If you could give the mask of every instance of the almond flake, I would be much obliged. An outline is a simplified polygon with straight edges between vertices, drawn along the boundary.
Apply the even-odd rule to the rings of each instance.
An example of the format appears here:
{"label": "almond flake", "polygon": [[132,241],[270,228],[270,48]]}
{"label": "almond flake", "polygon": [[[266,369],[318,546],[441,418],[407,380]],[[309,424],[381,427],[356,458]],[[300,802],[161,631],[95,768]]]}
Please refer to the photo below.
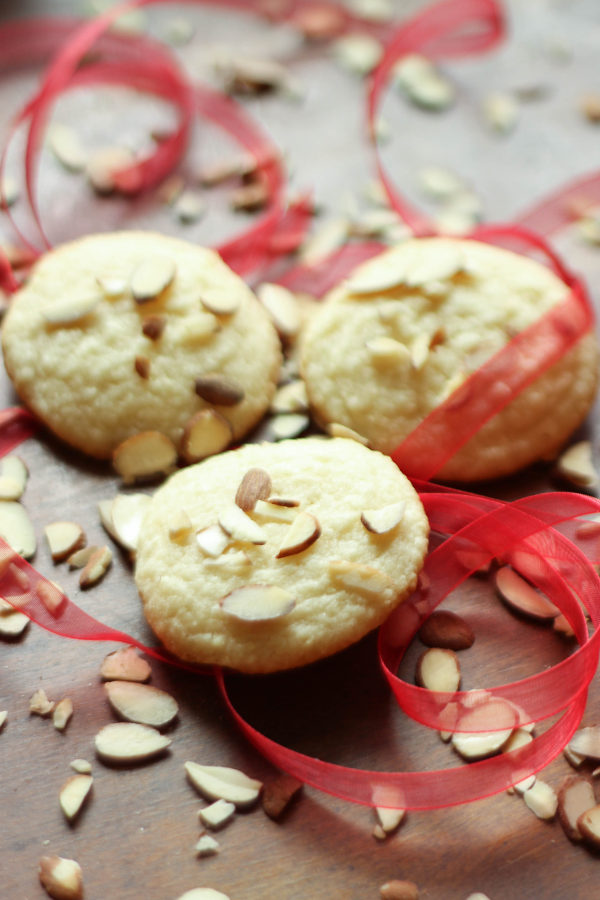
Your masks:
{"label": "almond flake", "polygon": [[70,766],[76,773],[81,774],[90,774],[92,770],[92,766],[88,760],[81,758],[77,758],[70,761]]}
{"label": "almond flake", "polygon": [[55,707],[55,702],[49,700],[44,689],[40,688],[32,695],[29,701],[29,707],[30,713],[44,717],[50,716]]}
{"label": "almond flake", "polygon": [[65,559],[74,552],[82,547],[85,543],[86,538],[83,529],[76,523],[68,521],[58,521],[47,525],[44,529],[44,534],[48,544],[52,558],[54,562],[59,562]]}
{"label": "almond flake", "polygon": [[226,407],[237,405],[243,401],[245,393],[242,387],[234,382],[220,375],[205,375],[196,379],[195,384],[195,388],[196,394],[209,403]]}
{"label": "almond flake", "polygon": [[266,544],[267,536],[264,530],[255,522],[238,506],[234,502],[223,509],[219,516],[219,524],[225,533],[233,540],[258,544]]}
{"label": "almond flake", "polygon": [[62,811],[69,822],[73,822],[77,817],[90,793],[93,782],[92,776],[87,774],[77,774],[72,776],[62,785],[59,795],[59,800]]}
{"label": "almond flake", "polygon": [[15,179],[8,175],[3,175],[0,187],[0,209],[5,210],[13,206],[20,197],[19,187]]}
{"label": "almond flake", "polygon": [[145,431],[136,434],[126,439],[114,449],[112,460],[114,468],[126,484],[139,480],[153,478],[157,476],[170,474],[177,462],[177,451],[172,441],[165,435],[157,431]]}
{"label": "almond flake", "polygon": [[95,585],[103,578],[111,564],[112,560],[112,553],[109,547],[105,545],[99,548],[91,555],[89,560],[81,571],[79,579],[79,584],[82,589],[86,589]]}
{"label": "almond flake", "polygon": [[86,165],[86,175],[95,191],[100,194],[109,194],[115,189],[115,176],[123,170],[129,169],[135,163],[135,158],[131,150],[124,147],[105,147],[94,152],[88,157]]}
{"label": "almond flake", "polygon": [[592,488],[598,485],[598,474],[594,465],[592,455],[591,441],[581,441],[572,445],[562,453],[557,462],[557,471],[565,478],[578,486]]}
{"label": "almond flake", "polygon": [[396,261],[391,263],[387,260],[378,260],[360,267],[356,273],[350,276],[346,283],[346,288],[349,293],[354,295],[371,294],[378,294],[400,286],[405,283],[405,268]]}
{"label": "almond flake", "polygon": [[76,569],[85,567],[91,557],[99,548],[95,545],[89,545],[76,551],[67,558],[67,562],[70,569]]}
{"label": "almond flake", "polygon": [[594,807],[596,803],[593,784],[588,779],[582,776],[567,776],[563,781],[558,792],[558,812],[559,820],[568,838],[573,841],[582,841],[582,835],[578,826],[579,818]]}
{"label": "almond flake", "polygon": [[213,164],[204,166],[198,176],[199,183],[206,187],[213,187],[231,179],[250,175],[257,169],[257,161],[251,156],[242,156],[225,160],[221,160]]}
{"label": "almond flake", "polygon": [[134,682],[147,682],[151,676],[151,669],[149,663],[140,656],[136,648],[132,646],[126,646],[110,653],[104,659],[100,671],[101,678],[105,681],[113,681],[120,680]]}
{"label": "almond flake", "polygon": [[274,499],[270,498],[267,500],[257,500],[253,511],[255,515],[276,522],[291,523],[294,519],[297,513],[295,508],[296,504],[288,506],[287,504],[283,505],[274,501]]}
{"label": "almond flake", "polygon": [[0,537],[4,539],[15,552],[26,559],[30,559],[36,553],[36,540],[33,526],[25,509],[18,501],[0,500]]}
{"label": "almond flake", "polygon": [[275,414],[282,413],[305,413],[308,409],[308,401],[305,384],[301,379],[297,379],[278,388],[274,396],[270,406],[270,411]]}
{"label": "almond flake", "polygon": [[384,807],[375,807],[375,813],[378,823],[386,835],[390,834],[397,830],[404,819],[406,811],[403,809],[396,809]]}
{"label": "almond flake", "polygon": [[180,543],[187,541],[193,529],[193,525],[189,515],[185,510],[181,509],[173,512],[169,517],[167,525],[168,529],[169,537],[172,541]]}
{"label": "almond flake", "polygon": [[27,482],[28,472],[26,465],[18,456],[5,456],[0,463],[0,500],[19,500],[23,494]]}
{"label": "almond flake", "polygon": [[161,337],[166,325],[166,319],[164,316],[156,315],[149,315],[142,320],[142,333],[151,340],[156,341]]}
{"label": "almond flake", "polygon": [[517,100],[511,94],[500,92],[495,92],[488,95],[485,99],[483,105],[483,114],[486,121],[495,132],[505,134],[513,130],[517,124],[519,113],[519,106]]}
{"label": "almond flake", "polygon": [[596,848],[600,848],[600,805],[594,805],[592,808],[582,813],[577,822],[577,827],[585,842],[591,847]]}
{"label": "almond flake", "polygon": [[65,730],[73,714],[73,703],[69,697],[65,697],[56,704],[52,714],[53,724],[56,729],[61,732]]}
{"label": "almond flake", "polygon": [[234,804],[221,798],[215,801],[209,806],[204,808],[199,811],[199,818],[203,825],[214,830],[218,830],[230,822],[234,815],[236,808]]}
{"label": "almond flake", "polygon": [[556,793],[552,787],[546,783],[538,779],[533,786],[524,792],[523,798],[528,808],[539,818],[545,820],[549,820],[553,819],[556,813],[558,805],[558,798]]}
{"label": "almond flake", "polygon": [[233,431],[231,425],[220,413],[212,409],[202,409],[193,415],[185,426],[181,443],[181,452],[186,462],[191,463],[195,462],[218,453],[225,449],[233,438]]}
{"label": "almond flake", "polygon": [[345,243],[349,235],[351,228],[350,220],[345,217],[335,217],[324,223],[305,240],[300,250],[300,259],[304,264],[312,266],[324,260],[334,251]]}
{"label": "almond flake", "polygon": [[600,726],[592,725],[577,730],[566,747],[573,753],[584,758],[600,759]]}
{"label": "almond flake", "polygon": [[210,312],[216,315],[232,315],[238,310],[241,300],[241,296],[230,289],[225,289],[216,285],[206,286],[201,292],[200,299],[203,306]]}
{"label": "almond flake", "polygon": [[40,860],[38,866],[38,874],[40,882],[46,891],[53,900],[83,900],[83,880],[81,868],[75,860],[54,856],[43,856]]}
{"label": "almond flake", "polygon": [[336,422],[327,424],[327,431],[331,437],[353,440],[365,446],[368,446],[368,439],[349,427]]}
{"label": "almond flake", "polygon": [[339,37],[332,45],[332,52],[338,63],[350,71],[360,76],[364,76],[370,73],[380,61],[383,51],[381,43],[375,38],[368,34],[350,33]]}
{"label": "almond flake", "polygon": [[236,808],[246,808],[252,805],[258,798],[262,785],[260,781],[251,778],[239,770],[230,767],[203,765],[188,761],[184,766],[188,778],[193,786],[208,800],[217,800],[222,799],[234,804]]}
{"label": "almond flake", "polygon": [[419,894],[418,887],[414,882],[405,880],[393,880],[381,885],[379,891],[381,900],[418,900]]}
{"label": "almond flake", "polygon": [[72,297],[62,298],[55,301],[41,310],[42,317],[51,325],[68,325],[79,322],[92,313],[98,304],[100,299],[97,295],[83,298]]}
{"label": "almond flake", "polygon": [[134,368],[137,374],[142,378],[146,380],[150,377],[150,370],[151,364],[149,358],[144,356],[139,355],[134,358]]}
{"label": "almond flake", "polygon": [[405,501],[400,501],[375,509],[365,510],[361,515],[361,522],[368,531],[377,534],[383,534],[388,533],[397,527],[404,517],[405,509]]}
{"label": "almond flake", "polygon": [[[197,856],[203,858],[217,854],[220,850],[220,845],[211,835],[203,834],[195,845],[195,849]],[[211,900],[220,900],[220,896],[226,897],[209,888],[200,888],[186,893],[180,900]]]}
{"label": "almond flake", "polygon": [[213,313],[205,312],[200,312],[188,316],[181,322],[177,336],[179,343],[185,346],[194,346],[208,342],[221,328],[218,318]]}
{"label": "almond flake", "polygon": [[198,221],[204,214],[206,210],[206,204],[204,199],[198,191],[188,189],[182,191],[173,204],[173,210],[179,221],[185,224],[191,224]]}
{"label": "almond flake", "polygon": [[302,782],[293,776],[286,773],[282,773],[264,782],[261,794],[261,803],[263,810],[269,818],[276,820],[280,819],[302,788]]}
{"label": "almond flake", "polygon": [[114,299],[123,295],[128,290],[128,283],[124,278],[112,276],[105,276],[101,275],[96,277],[96,281],[104,296],[110,299]]}
{"label": "almond flake", "polygon": [[295,295],[285,287],[276,283],[264,282],[257,289],[258,298],[267,311],[277,331],[282,338],[289,339],[296,337],[300,329],[301,323],[301,317],[299,305]]}
{"label": "almond flake", "polygon": [[[455,750],[464,758],[470,760],[482,759],[499,751],[510,737],[517,723],[517,715],[512,707],[501,699],[478,699],[479,691],[473,699],[474,705],[467,712],[462,714],[457,724],[461,730],[454,733],[452,737],[452,744]],[[495,726],[490,730],[491,725]]]}
{"label": "almond flake", "polygon": [[258,584],[247,584],[222,597],[219,603],[224,612],[242,621],[266,621],[282,617],[290,613],[295,606],[295,598],[287,591],[274,585]]}
{"label": "almond flake", "polygon": [[235,189],[230,196],[230,205],[232,209],[236,211],[253,212],[262,209],[267,203],[269,199],[269,190],[267,184],[263,178],[257,178],[242,186]]}
{"label": "almond flake", "polygon": [[216,568],[225,569],[228,573],[237,572],[243,572],[251,565],[251,561],[247,554],[243,551],[230,551],[215,557],[209,557],[204,561],[204,565],[209,568]]}
{"label": "almond flake", "polygon": [[394,67],[394,79],[396,84],[405,94],[410,101],[419,107],[430,110],[442,110],[450,106],[454,99],[454,90],[450,82],[443,78],[433,63],[426,57],[416,53],[404,56]]}
{"label": "almond flake", "polygon": [[150,496],[142,493],[123,494],[118,492],[112,503],[111,515],[115,538],[122,547],[132,552],[136,551],[139,534],[142,522],[151,500]]}
{"label": "almond flake", "polygon": [[131,722],[120,722],[104,726],[97,734],[95,738],[95,748],[99,757],[106,762],[113,763],[140,763],[156,757],[169,747],[172,741],[153,727]]}
{"label": "almond flake", "polygon": [[497,570],[495,578],[495,585],[500,595],[510,608],[531,618],[540,621],[549,621],[553,619],[559,614],[559,610],[543,595],[522,578],[517,572],[506,565]]}
{"label": "almond flake", "polygon": [[296,437],[308,428],[310,421],[309,416],[298,413],[282,413],[274,416],[270,422],[271,430],[274,440],[281,440],[290,439]]}
{"label": "almond flake", "polygon": [[242,509],[245,513],[252,511],[255,507],[257,500],[265,500],[269,497],[271,490],[271,479],[268,473],[264,469],[258,468],[251,468],[245,474],[236,492],[235,499],[235,504]]}
{"label": "almond flake", "polygon": [[68,126],[60,123],[52,123],[48,129],[47,134],[48,144],[55,157],[64,168],[72,172],[80,172],[85,168],[86,160],[86,153],[77,132]]}
{"label": "almond flake", "polygon": [[136,268],[131,277],[130,288],[136,303],[144,303],[156,299],[172,284],[176,273],[176,265],[172,258],[166,256],[157,255],[144,259]]}
{"label": "almond flake", "polygon": [[459,660],[454,651],[443,648],[431,648],[423,653],[418,659],[415,677],[417,684],[432,691],[453,693],[459,689],[461,677]]}
{"label": "almond flake", "polygon": [[391,578],[385,573],[372,566],[341,560],[332,560],[329,564],[330,575],[346,589],[368,595],[377,595],[388,596],[396,593],[396,587]]}
{"label": "almond flake", "polygon": [[365,341],[365,346],[368,351],[372,361],[383,366],[393,363],[407,364],[411,359],[411,354],[406,345],[397,340],[386,336],[379,336]]}
{"label": "almond flake", "polygon": [[0,608],[0,637],[8,639],[13,639],[22,635],[28,627],[30,623],[29,617],[23,613],[17,611],[9,604],[7,604],[8,609]]}
{"label": "almond flake", "polygon": [[311,546],[319,537],[321,533],[321,527],[316,517],[310,513],[302,511],[297,514],[290,527],[284,536],[278,552],[276,558],[282,558],[302,552]]}
{"label": "almond flake", "polygon": [[214,558],[219,557],[225,550],[230,542],[230,537],[223,529],[220,524],[214,524],[196,533],[196,540],[199,547],[207,556]]}
{"label": "almond flake", "polygon": [[104,686],[110,705],[119,716],[127,721],[162,729],[171,723],[178,713],[178,704],[170,694],[149,685],[121,680],[107,681]]}

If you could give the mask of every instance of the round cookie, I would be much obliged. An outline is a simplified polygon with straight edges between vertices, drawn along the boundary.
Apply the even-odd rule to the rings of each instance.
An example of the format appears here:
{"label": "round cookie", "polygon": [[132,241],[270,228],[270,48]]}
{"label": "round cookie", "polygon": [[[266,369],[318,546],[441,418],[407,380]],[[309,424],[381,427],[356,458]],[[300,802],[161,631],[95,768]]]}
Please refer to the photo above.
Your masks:
{"label": "round cookie", "polygon": [[[156,491],[142,525],[136,553],[135,578],[149,625],[167,648],[183,660],[226,666],[249,673],[265,673],[304,665],[343,649],[380,624],[415,587],[428,545],[428,523],[421,502],[411,484],[390,459],[351,440],[314,437],[274,443],[248,444],[179,471]],[[278,498],[298,505],[287,506],[272,502]]]}
{"label": "round cookie", "polygon": [[[409,433],[470,374],[520,332],[567,296],[568,287],[541,263],[493,246],[465,239],[417,238],[392,248],[359,267],[331,293],[306,327],[301,355],[301,367],[313,413],[324,428],[336,422],[362,435],[371,447],[392,453]],[[507,475],[541,458],[551,458],[588,413],[596,392],[598,381],[598,343],[590,331],[575,346],[490,420],[445,464],[438,476],[447,480],[474,481]]]}
{"label": "round cookie", "polygon": [[269,316],[248,287],[212,250],[157,233],[132,231],[87,236],[50,251],[37,262],[26,285],[16,294],[2,326],[2,343],[6,368],[23,402],[63,441],[97,458],[108,458],[126,438],[141,432],[157,431],[167,436],[180,451],[185,428],[193,416],[208,407],[225,437],[225,444],[244,435],[262,418],[274,393],[281,360],[280,343]]}

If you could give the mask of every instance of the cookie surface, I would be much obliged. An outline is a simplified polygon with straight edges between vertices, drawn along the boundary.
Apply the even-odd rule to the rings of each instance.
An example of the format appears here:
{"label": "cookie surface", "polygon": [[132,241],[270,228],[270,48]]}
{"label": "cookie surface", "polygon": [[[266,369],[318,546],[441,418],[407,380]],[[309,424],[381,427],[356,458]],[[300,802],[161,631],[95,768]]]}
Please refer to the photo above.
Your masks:
{"label": "cookie surface", "polygon": [[[149,625],[168,649],[184,660],[227,666],[245,672],[264,673],[303,665],[341,650],[375,628],[413,590],[428,546],[428,523],[420,501],[411,484],[389,458],[349,440],[314,437],[272,444],[249,444],[181,470],[156,491],[143,524],[137,547],[135,577]],[[234,502],[240,483],[251,468],[267,473],[271,484],[261,494],[299,504],[285,507],[262,499],[245,516],[257,530],[252,541],[235,529],[223,546],[212,539],[224,529],[241,510]],[[271,593],[283,611],[271,618],[262,618]],[[375,534],[360,519],[365,513],[368,523],[387,530]],[[257,612],[259,619],[240,618],[241,607],[246,616]],[[297,533],[289,539],[293,522]],[[247,587],[260,586],[257,593]]]}
{"label": "cookie surface", "polygon": [[[558,277],[539,263],[497,247],[473,241],[444,238],[426,238],[407,241],[359,267],[350,277],[330,294],[306,328],[301,355],[301,367],[311,405],[319,424],[339,423],[362,435],[371,447],[389,453],[471,373],[506,344],[514,334],[526,328],[567,296],[567,288]],[[439,475],[449,480],[472,481],[507,475],[541,458],[550,458],[584,419],[594,399],[598,382],[598,345],[591,332],[489,421],[445,464]]]}
{"label": "cookie surface", "polygon": [[[123,440],[139,432],[156,429],[180,447],[185,425],[196,412],[209,407],[228,422],[233,440],[243,436],[263,416],[273,394],[281,359],[280,343],[268,315],[242,280],[212,251],[181,240],[149,232],[120,232],[88,236],[50,251],[35,266],[25,287],[18,292],[4,321],[2,339],[6,368],[22,400],[61,439],[92,456],[106,459]],[[205,379],[200,386],[204,396],[198,394],[197,379]]]}

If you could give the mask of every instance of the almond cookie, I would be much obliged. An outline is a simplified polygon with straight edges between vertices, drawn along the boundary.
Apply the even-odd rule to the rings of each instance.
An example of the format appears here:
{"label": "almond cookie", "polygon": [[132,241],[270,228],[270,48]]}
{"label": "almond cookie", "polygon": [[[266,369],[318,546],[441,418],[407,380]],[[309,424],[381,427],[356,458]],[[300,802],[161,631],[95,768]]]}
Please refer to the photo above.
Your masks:
{"label": "almond cookie", "polygon": [[148,622],[165,647],[183,660],[226,666],[249,673],[265,673],[303,665],[343,649],[380,624],[415,587],[428,545],[428,522],[419,498],[409,481],[388,457],[350,440],[314,437],[273,443],[248,444],[179,471],[156,491],[144,520],[137,547],[135,578]]}
{"label": "almond cookie", "polygon": [[[326,429],[336,422],[359,433],[371,447],[391,454],[409,433],[465,379],[511,339],[567,296],[568,287],[553,273],[539,262],[490,245],[466,239],[425,238],[410,240],[388,250],[356,269],[345,282],[332,291],[305,330],[300,365],[315,418]],[[445,464],[438,477],[464,482],[494,478],[512,473],[540,458],[551,458],[588,413],[598,385],[598,347],[595,335],[587,333],[574,347],[492,418]]]}
{"label": "almond cookie", "polygon": [[201,440],[190,440],[190,428],[209,430],[214,440],[208,450],[219,449],[248,432],[264,416],[274,392],[281,361],[280,340],[267,314],[250,289],[213,251],[157,233],[132,231],[88,236],[53,249],[37,262],[26,285],[16,294],[2,327],[2,342],[6,369],[24,403],[62,440],[93,457],[108,458],[124,440],[141,432],[160,432],[189,462],[204,456]]}

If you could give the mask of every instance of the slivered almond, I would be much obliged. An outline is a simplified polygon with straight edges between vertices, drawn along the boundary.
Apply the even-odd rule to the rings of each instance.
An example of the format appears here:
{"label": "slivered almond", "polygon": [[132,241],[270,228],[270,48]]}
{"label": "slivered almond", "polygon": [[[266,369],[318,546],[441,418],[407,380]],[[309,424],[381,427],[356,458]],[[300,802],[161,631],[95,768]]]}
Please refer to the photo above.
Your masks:
{"label": "slivered almond", "polygon": [[91,775],[87,774],[77,774],[70,777],[62,786],[59,793],[59,801],[61,809],[63,813],[69,822],[73,822],[77,817],[90,793],[93,783],[93,779]]}
{"label": "slivered almond", "polygon": [[528,808],[539,818],[545,820],[549,820],[553,819],[556,813],[558,805],[558,798],[556,793],[552,787],[545,782],[537,779],[534,785],[523,793],[523,798]]}
{"label": "slivered almond", "polygon": [[343,424],[334,422],[327,425],[327,431],[331,437],[353,440],[365,446],[368,446],[369,440],[354,430]]}
{"label": "slivered almond", "polygon": [[454,651],[443,648],[432,648],[422,653],[417,662],[415,677],[417,684],[430,690],[450,693],[458,690],[460,683],[461,677],[459,660]]}
{"label": "slivered almond", "polygon": [[266,544],[267,536],[264,530],[255,522],[238,506],[234,502],[225,507],[218,516],[219,524],[224,532],[234,540],[256,544]]}
{"label": "slivered almond", "polygon": [[369,595],[388,595],[395,594],[396,590],[394,582],[387,574],[372,566],[341,560],[332,560],[329,564],[330,575],[345,588]]}
{"label": "slivered almond", "polygon": [[295,337],[300,329],[301,319],[299,304],[294,294],[283,286],[274,283],[264,282],[257,288],[257,296],[269,314],[276,329],[282,338],[289,339]]}
{"label": "slivered almond", "polygon": [[88,561],[81,571],[79,579],[79,584],[82,589],[87,589],[98,583],[104,576],[108,570],[112,562],[112,553],[109,547],[105,545],[97,549],[90,557]]}
{"label": "slivered almond", "polygon": [[195,382],[195,388],[196,394],[210,404],[222,406],[235,406],[243,401],[245,393],[242,387],[234,382],[218,374],[212,375],[208,374],[197,378]]}
{"label": "slivered almond", "polygon": [[275,415],[270,422],[272,434],[275,440],[284,440],[296,437],[308,428],[310,420],[307,415],[300,413],[281,413]]}
{"label": "slivered almond", "polygon": [[120,680],[132,682],[147,682],[151,676],[151,668],[147,661],[141,657],[134,646],[126,646],[110,653],[104,659],[100,671],[101,678],[105,681],[113,681]]}
{"label": "slivered almond", "polygon": [[238,619],[251,622],[266,621],[282,617],[290,613],[295,605],[295,600],[292,594],[285,590],[274,585],[262,584],[247,584],[222,597],[219,603],[224,612]]}
{"label": "slivered almond", "polygon": [[582,776],[567,776],[563,781],[558,792],[558,814],[559,820],[568,838],[573,841],[582,841],[582,835],[578,826],[578,821],[581,816],[593,808],[596,804],[594,789],[591,781]]}
{"label": "slivered almond", "polygon": [[56,729],[61,732],[65,730],[73,715],[73,703],[69,697],[66,697],[57,703],[53,711],[52,716],[53,724]]}
{"label": "slivered almond", "polygon": [[296,507],[298,504],[283,505],[274,501],[272,497],[267,500],[257,500],[254,507],[253,513],[261,518],[267,519],[271,521],[286,523],[291,523],[295,517],[297,513]]}
{"label": "slivered almond", "polygon": [[236,808],[246,808],[254,804],[258,798],[262,787],[262,783],[233,768],[220,766],[202,765],[189,761],[184,766],[188,779],[200,794],[210,800],[217,800],[222,799],[234,804]]}
{"label": "slivered almond", "polygon": [[497,570],[495,577],[495,585],[501,597],[512,609],[538,621],[549,621],[555,618],[560,612],[549,600],[526,581],[514,570],[506,565]]}
{"label": "slivered almond", "polygon": [[69,297],[56,300],[50,305],[42,308],[41,313],[46,322],[52,325],[67,325],[79,322],[92,313],[98,304],[100,299],[99,296],[91,296],[87,297]]}
{"label": "slivered almond", "polygon": [[230,537],[223,529],[220,524],[214,524],[196,533],[196,540],[199,547],[207,556],[215,558],[220,556],[225,550],[230,542]]}
{"label": "slivered almond", "polygon": [[319,537],[321,533],[321,527],[316,517],[312,514],[305,511],[300,511],[296,516],[285,535],[277,553],[275,558],[282,558],[302,552],[310,547]]}
{"label": "slivered almond", "polygon": [[264,782],[261,794],[261,803],[263,810],[268,817],[274,820],[279,820],[302,789],[302,782],[293,776],[286,773],[282,773]]}
{"label": "slivered almond", "polygon": [[54,900],[83,900],[83,879],[81,867],[75,860],[56,856],[43,856],[40,860],[38,866],[38,875],[40,882],[50,897]]}
{"label": "slivered almond", "polygon": [[158,315],[149,315],[142,320],[142,333],[152,341],[157,341],[163,334],[167,322],[166,317]]}
{"label": "slivered almond", "polygon": [[461,617],[449,610],[435,610],[419,629],[418,635],[421,642],[430,647],[437,647],[450,649],[455,651],[469,648],[474,642],[475,636],[469,624]]}
{"label": "slivered almond", "polygon": [[229,422],[219,413],[212,409],[202,409],[193,415],[185,426],[181,443],[181,452],[186,462],[193,463],[220,452],[225,449],[233,438],[233,431]]}
{"label": "slivered almond", "polygon": [[86,536],[81,526],[74,522],[68,521],[56,521],[44,527],[44,534],[48,544],[53,561],[58,562],[62,561],[84,545],[86,540]]}
{"label": "slivered almond", "polygon": [[98,755],[103,761],[111,763],[126,763],[133,764],[143,762],[154,758],[165,751],[173,741],[153,727],[130,722],[111,723],[99,730],[95,738],[95,748]]}
{"label": "slivered almond", "polygon": [[130,287],[133,297],[137,303],[144,303],[158,298],[173,282],[176,272],[176,266],[174,260],[170,257],[162,255],[154,255],[146,258],[137,266],[131,276]]}
{"label": "slivered almond", "polygon": [[28,470],[25,464],[18,456],[11,455],[3,458],[0,464],[0,500],[19,500],[23,494],[27,482],[28,474]]}
{"label": "slivered almond", "polygon": [[225,826],[233,818],[236,809],[235,804],[221,798],[215,801],[207,807],[200,810],[198,814],[202,824],[211,829],[217,830]]}
{"label": "slivered almond", "polygon": [[30,559],[35,554],[37,543],[32,523],[25,509],[18,501],[1,500],[0,505],[0,537],[4,539],[15,552],[26,559]]}
{"label": "slivered almond", "polygon": [[29,701],[29,707],[30,713],[44,717],[50,716],[55,707],[55,702],[48,699],[45,689],[41,688],[34,692]]}
{"label": "slivered almond", "polygon": [[120,680],[106,682],[104,686],[110,705],[119,716],[127,721],[162,729],[171,723],[178,714],[178,705],[174,698],[166,692],[145,684]]}
{"label": "slivered almond", "polygon": [[364,510],[361,516],[361,522],[368,531],[377,534],[384,534],[390,532],[398,526],[404,517],[405,507],[405,501],[400,501],[375,509]]}
{"label": "slivered almond", "polygon": [[169,474],[175,466],[177,459],[177,451],[172,441],[165,435],[157,431],[144,431],[136,434],[126,439],[114,449],[112,458],[113,466],[126,484],[163,475]]}
{"label": "slivered almond", "polygon": [[200,300],[203,306],[210,312],[216,315],[232,315],[238,310],[241,300],[240,296],[230,289],[227,289],[214,285],[204,287],[201,291]]}
{"label": "slivered almond", "polygon": [[592,453],[592,446],[590,441],[580,441],[567,448],[560,456],[557,462],[557,470],[561,475],[577,485],[590,488],[598,486],[598,473],[594,465]]}
{"label": "slivered almond", "polygon": [[248,470],[245,474],[237,490],[235,497],[235,504],[241,508],[244,512],[251,512],[255,507],[257,500],[265,500],[269,497],[271,490],[271,479],[269,474],[263,469],[254,467]]}
{"label": "slivered almond", "polygon": [[151,500],[150,496],[142,493],[123,494],[118,492],[112,503],[111,512],[112,523],[116,539],[123,548],[132,552],[136,551],[139,534],[142,522]]}
{"label": "slivered almond", "polygon": [[582,836],[583,840],[590,846],[594,848],[600,848],[600,805],[594,805],[592,808],[582,813],[577,822],[577,827]]}

